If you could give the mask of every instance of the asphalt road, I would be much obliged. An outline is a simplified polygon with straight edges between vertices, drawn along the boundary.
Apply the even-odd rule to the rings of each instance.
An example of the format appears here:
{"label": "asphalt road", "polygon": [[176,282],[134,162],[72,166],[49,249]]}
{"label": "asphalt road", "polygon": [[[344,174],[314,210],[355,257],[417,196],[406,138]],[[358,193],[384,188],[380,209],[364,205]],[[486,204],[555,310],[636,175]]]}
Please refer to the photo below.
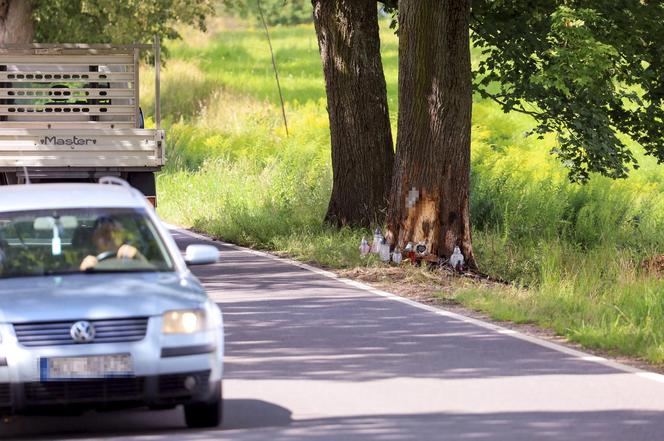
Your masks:
{"label": "asphalt road", "polygon": [[[503,440],[507,441],[560,440],[614,440],[619,441],[664,440],[664,377],[631,370],[581,354],[470,321],[386,297],[283,262],[220,244],[222,260],[218,265],[196,268],[196,272],[225,313],[227,336],[224,425],[216,430],[186,431],[180,410],[155,412],[139,411],[87,415],[72,418],[21,417],[0,425],[0,438],[47,439],[239,440]],[[183,247],[198,240],[177,232],[176,238]]]}

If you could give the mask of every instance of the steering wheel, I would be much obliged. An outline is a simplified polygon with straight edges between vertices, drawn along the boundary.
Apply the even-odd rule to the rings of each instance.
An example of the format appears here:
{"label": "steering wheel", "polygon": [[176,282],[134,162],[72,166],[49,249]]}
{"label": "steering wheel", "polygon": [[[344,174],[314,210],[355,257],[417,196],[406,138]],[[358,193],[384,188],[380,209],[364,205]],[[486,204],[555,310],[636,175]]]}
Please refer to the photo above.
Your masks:
{"label": "steering wheel", "polygon": [[116,256],[116,252],[112,251],[106,251],[101,253],[96,256],[97,261],[99,262],[112,258]]}

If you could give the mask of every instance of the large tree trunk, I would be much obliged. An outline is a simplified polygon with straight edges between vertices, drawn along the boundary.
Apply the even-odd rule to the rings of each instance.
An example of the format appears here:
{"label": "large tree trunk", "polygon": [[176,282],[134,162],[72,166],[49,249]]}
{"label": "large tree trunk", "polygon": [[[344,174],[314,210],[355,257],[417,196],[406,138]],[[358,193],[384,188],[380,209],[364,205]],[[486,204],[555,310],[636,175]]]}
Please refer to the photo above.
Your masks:
{"label": "large tree trunk", "polygon": [[330,125],[333,174],[333,189],[326,217],[327,221],[339,226],[346,225],[367,226],[383,222],[390,187],[394,158],[393,144],[388,110],[386,88],[381,58],[376,0],[312,0],[315,25],[326,83],[328,110]]}
{"label": "large tree trunk", "polygon": [[32,0],[0,0],[0,44],[17,44],[32,43],[34,34],[34,24],[32,14]]}
{"label": "large tree trunk", "polygon": [[402,247],[408,242],[426,242],[428,253],[449,258],[455,246],[459,246],[469,266],[476,269],[472,248],[469,215],[470,143],[472,98],[469,30],[470,0],[399,0],[399,107],[397,150],[388,217],[388,241]]}

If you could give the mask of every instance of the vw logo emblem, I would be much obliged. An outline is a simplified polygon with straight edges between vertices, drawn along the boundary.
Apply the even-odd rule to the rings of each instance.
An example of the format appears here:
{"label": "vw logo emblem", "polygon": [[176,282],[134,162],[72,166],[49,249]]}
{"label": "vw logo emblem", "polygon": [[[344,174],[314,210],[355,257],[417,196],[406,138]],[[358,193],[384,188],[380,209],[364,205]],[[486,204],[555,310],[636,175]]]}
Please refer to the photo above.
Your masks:
{"label": "vw logo emblem", "polygon": [[95,337],[96,332],[94,326],[90,322],[86,321],[78,321],[72,326],[70,330],[70,334],[73,340],[78,343],[88,343],[93,341]]}

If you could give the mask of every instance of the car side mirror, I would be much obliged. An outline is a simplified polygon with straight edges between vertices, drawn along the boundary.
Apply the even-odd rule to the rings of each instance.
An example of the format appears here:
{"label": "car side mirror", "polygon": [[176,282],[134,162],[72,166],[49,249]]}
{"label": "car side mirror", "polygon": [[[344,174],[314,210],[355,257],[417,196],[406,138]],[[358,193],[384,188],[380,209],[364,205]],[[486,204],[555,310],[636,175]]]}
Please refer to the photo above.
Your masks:
{"label": "car side mirror", "polygon": [[215,246],[195,244],[194,245],[190,245],[186,248],[185,257],[185,261],[188,266],[197,265],[202,265],[215,263],[219,261],[219,251]]}

